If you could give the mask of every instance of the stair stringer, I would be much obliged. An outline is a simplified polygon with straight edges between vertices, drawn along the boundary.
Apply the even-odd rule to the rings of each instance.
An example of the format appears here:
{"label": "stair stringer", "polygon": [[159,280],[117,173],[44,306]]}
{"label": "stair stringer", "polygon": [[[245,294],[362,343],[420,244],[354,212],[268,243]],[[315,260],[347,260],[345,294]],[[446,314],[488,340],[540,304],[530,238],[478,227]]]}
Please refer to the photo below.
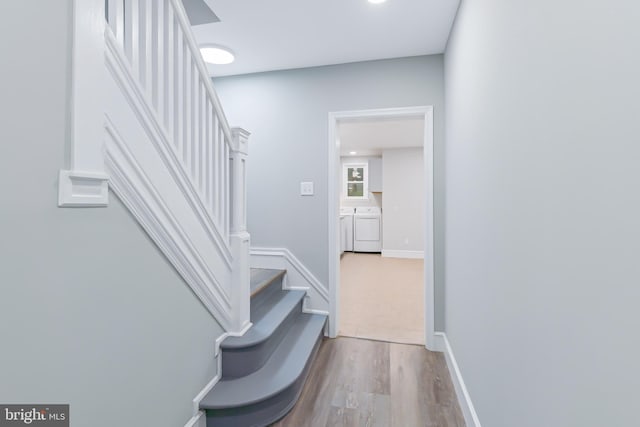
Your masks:
{"label": "stair stringer", "polygon": [[109,96],[106,104],[104,145],[105,169],[110,177],[109,186],[120,199],[180,274],[203,304],[227,332],[243,329],[247,322],[240,322],[234,318],[233,304],[232,271],[233,259],[229,249],[202,208],[198,209],[198,201],[189,188],[188,180],[181,179],[182,170],[172,158],[168,138],[163,135],[150,111],[145,111],[145,103],[135,97],[137,88],[125,79],[127,71],[116,61],[109,61],[110,77],[106,79]]}

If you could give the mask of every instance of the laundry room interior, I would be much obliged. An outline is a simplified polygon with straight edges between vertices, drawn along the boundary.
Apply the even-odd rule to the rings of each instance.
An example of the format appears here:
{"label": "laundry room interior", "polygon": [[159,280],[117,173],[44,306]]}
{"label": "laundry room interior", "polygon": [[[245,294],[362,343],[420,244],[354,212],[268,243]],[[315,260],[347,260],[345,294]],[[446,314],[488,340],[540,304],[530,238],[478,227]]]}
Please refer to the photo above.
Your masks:
{"label": "laundry room interior", "polygon": [[424,145],[425,123],[422,117],[378,117],[340,120],[336,126],[340,149],[341,190],[340,195],[340,314],[339,335],[412,344],[425,344],[424,313],[424,242],[425,200]]}

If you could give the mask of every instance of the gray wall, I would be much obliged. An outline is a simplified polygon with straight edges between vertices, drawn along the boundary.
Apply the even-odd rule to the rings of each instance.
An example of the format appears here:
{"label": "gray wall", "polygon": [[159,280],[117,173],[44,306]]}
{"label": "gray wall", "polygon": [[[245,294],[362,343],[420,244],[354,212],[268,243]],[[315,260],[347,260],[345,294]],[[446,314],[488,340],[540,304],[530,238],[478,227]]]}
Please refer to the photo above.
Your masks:
{"label": "gray wall", "polygon": [[446,166],[446,331],[483,425],[493,427],[528,427],[637,426],[637,404],[640,397],[640,342],[637,331],[640,320],[640,219],[640,125],[638,103],[640,96],[640,2],[558,1],[515,2],[508,0],[464,0],[446,54],[447,143]]}
{"label": "gray wall", "polygon": [[425,215],[424,208],[425,202],[424,163],[423,148],[402,148],[385,150],[382,155],[384,175],[383,180],[383,251],[424,251],[424,235]]}
{"label": "gray wall", "polygon": [[[444,210],[443,59],[441,55],[434,56],[406,58],[264,73],[214,79],[214,84],[230,122],[251,131],[248,182],[248,224],[253,246],[285,247],[292,251],[321,282],[328,283],[327,166],[328,112],[423,105],[434,105],[435,133],[434,137],[435,151],[436,329],[440,330],[444,328],[443,297]],[[299,197],[299,182],[308,179],[315,183],[315,197]]]}
{"label": "gray wall", "polygon": [[192,414],[192,399],[215,374],[213,344],[221,329],[113,194],[108,209],[57,209],[57,173],[65,164],[71,1],[22,1],[0,2],[0,53],[3,59],[0,97],[0,181],[1,185],[0,230],[0,334],[2,341],[0,356],[0,403],[71,403],[71,426],[111,427],[116,426],[183,426]]}

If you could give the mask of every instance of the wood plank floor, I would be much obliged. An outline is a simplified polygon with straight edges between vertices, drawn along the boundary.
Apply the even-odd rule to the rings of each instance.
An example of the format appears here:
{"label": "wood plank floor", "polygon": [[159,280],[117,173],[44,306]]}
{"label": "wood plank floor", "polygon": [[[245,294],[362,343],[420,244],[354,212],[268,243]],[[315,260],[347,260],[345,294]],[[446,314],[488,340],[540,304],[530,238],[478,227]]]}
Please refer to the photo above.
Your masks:
{"label": "wood plank floor", "polygon": [[337,427],[342,426],[401,427],[465,427],[464,422],[443,354],[428,351],[423,346],[400,344],[343,337],[333,339],[325,339],[319,350],[300,398],[293,410],[284,418],[271,426],[276,427]]}

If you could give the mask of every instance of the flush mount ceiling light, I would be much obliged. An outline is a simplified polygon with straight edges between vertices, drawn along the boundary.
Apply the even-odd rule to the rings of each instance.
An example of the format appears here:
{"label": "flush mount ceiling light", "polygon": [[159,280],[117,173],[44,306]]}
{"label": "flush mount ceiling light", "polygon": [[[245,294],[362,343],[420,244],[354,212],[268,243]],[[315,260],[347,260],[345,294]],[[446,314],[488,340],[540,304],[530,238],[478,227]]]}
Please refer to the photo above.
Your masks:
{"label": "flush mount ceiling light", "polygon": [[350,151],[349,154],[351,155],[355,155],[358,153],[355,151]]}
{"label": "flush mount ceiling light", "polygon": [[232,63],[235,59],[233,52],[229,49],[225,47],[217,45],[208,45],[200,47],[200,51],[204,61],[210,64],[220,65],[224,65]]}
{"label": "flush mount ceiling light", "polygon": [[370,2],[368,3],[376,4],[380,4],[386,2],[386,0],[367,0]]}

